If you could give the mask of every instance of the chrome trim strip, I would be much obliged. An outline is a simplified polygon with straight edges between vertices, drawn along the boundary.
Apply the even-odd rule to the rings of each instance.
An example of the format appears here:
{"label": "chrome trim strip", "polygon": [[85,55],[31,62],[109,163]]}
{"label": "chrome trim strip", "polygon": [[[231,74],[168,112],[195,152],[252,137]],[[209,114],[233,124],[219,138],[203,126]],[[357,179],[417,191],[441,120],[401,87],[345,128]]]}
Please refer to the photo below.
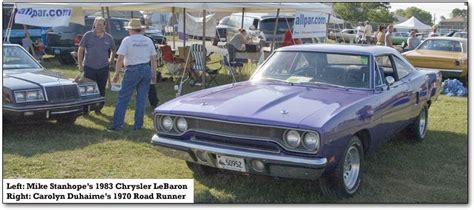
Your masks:
{"label": "chrome trim strip", "polygon": [[425,68],[417,68],[417,70],[422,70],[433,71],[448,72],[462,73],[463,71],[464,70],[454,69],[441,69]]}
{"label": "chrome trim strip", "polygon": [[52,112],[49,114],[64,114],[76,112],[81,111],[83,111],[82,107],[81,109],[68,110],[64,111]]}
{"label": "chrome trim strip", "polygon": [[9,105],[3,105],[3,110],[10,111],[18,112],[27,111],[37,111],[50,109],[61,108],[68,108],[70,107],[81,106],[96,103],[100,103],[104,102],[104,101],[103,97],[99,98],[96,98],[84,101],[56,104],[49,104],[39,105],[35,104],[26,106],[18,107],[13,106]]}
{"label": "chrome trim strip", "polygon": [[[289,148],[290,147],[286,146],[283,139],[281,139],[281,142],[273,139],[267,138],[260,138],[253,136],[238,135],[234,135],[226,133],[222,133],[205,130],[192,129],[188,129],[188,130],[180,134],[164,132],[159,132],[167,135],[179,137],[184,135],[189,132],[198,132],[212,135],[225,137],[232,138],[236,138],[256,140],[261,141],[272,142],[278,144],[282,148],[288,151],[293,152],[297,152],[307,154],[315,154],[319,151],[308,151]],[[253,124],[249,123],[245,123],[230,121],[219,120],[206,118],[182,115],[167,114],[155,113],[155,119],[160,119],[161,117],[156,116],[167,116],[174,117],[173,121],[178,117],[190,118],[200,120],[205,120],[224,123],[230,124],[234,124],[250,126],[255,126],[265,128],[271,127],[274,128],[286,130],[295,130],[303,133],[311,132],[315,132],[322,136],[318,131],[309,130],[298,128],[292,128],[288,127],[288,128],[270,125]],[[158,123],[162,121],[158,120]],[[158,130],[155,131],[158,132]]]}
{"label": "chrome trim strip", "polygon": [[324,168],[327,164],[327,158],[308,158],[293,156],[289,156],[269,154],[264,154],[260,153],[237,150],[227,149],[208,146],[187,142],[181,141],[160,137],[155,134],[152,138],[151,143],[159,146],[166,147],[159,144],[164,144],[187,148],[194,150],[201,150],[213,153],[239,157],[260,159],[278,162],[280,163],[312,168]]}

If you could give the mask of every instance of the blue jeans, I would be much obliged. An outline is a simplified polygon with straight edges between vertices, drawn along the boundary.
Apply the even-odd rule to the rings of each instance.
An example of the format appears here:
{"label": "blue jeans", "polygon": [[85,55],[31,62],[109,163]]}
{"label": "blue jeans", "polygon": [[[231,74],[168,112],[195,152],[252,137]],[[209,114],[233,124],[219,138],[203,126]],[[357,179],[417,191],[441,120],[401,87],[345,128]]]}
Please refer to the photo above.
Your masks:
{"label": "blue jeans", "polygon": [[141,129],[143,125],[143,121],[148,93],[149,92],[151,76],[151,68],[149,64],[139,64],[137,65],[129,66],[125,67],[125,73],[122,81],[122,85],[115,108],[112,127],[117,129],[123,127],[126,110],[129,102],[135,88],[137,92],[136,100],[135,113],[135,118],[134,129]]}

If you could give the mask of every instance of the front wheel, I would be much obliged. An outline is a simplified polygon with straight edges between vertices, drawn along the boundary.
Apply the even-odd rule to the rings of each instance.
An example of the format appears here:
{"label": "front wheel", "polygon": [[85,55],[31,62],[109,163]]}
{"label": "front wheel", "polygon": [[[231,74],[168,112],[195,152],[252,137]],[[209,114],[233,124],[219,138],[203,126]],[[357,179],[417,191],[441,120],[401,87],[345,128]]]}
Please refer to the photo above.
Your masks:
{"label": "front wheel", "polygon": [[364,156],[363,149],[363,144],[358,136],[353,136],[350,141],[344,152],[344,156],[340,159],[336,168],[332,173],[322,177],[319,179],[321,191],[325,196],[329,197],[344,198],[353,196],[358,190],[360,186],[361,181],[362,169],[362,164]]}
{"label": "front wheel", "polygon": [[186,160],[186,164],[189,169],[197,176],[200,177],[204,177],[213,175],[218,172],[217,171],[217,170],[218,169],[207,166],[191,162],[187,161]]}
{"label": "front wheel", "polygon": [[425,107],[423,107],[418,116],[415,123],[412,124],[409,128],[410,133],[413,138],[418,142],[420,142],[424,140],[426,134],[428,122],[428,109]]}

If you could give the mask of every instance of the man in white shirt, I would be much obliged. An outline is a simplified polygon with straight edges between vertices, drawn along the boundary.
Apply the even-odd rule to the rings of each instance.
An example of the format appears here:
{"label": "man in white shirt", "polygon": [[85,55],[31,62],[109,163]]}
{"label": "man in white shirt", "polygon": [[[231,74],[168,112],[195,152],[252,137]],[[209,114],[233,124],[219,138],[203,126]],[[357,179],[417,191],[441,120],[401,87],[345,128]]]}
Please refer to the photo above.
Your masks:
{"label": "man in white shirt", "polygon": [[123,128],[126,111],[129,101],[135,89],[137,91],[135,111],[135,121],[133,129],[138,130],[142,128],[147,98],[151,80],[156,81],[156,75],[157,61],[156,57],[157,53],[154,44],[151,39],[145,37],[142,33],[145,27],[140,24],[140,19],[131,19],[127,27],[130,35],[124,38],[117,52],[118,58],[115,69],[115,73],[112,81],[117,84],[119,77],[119,73],[124,65],[124,75],[122,83],[114,113],[113,122],[112,126],[107,130],[112,131]]}
{"label": "man in white shirt", "polygon": [[356,27],[357,31],[357,43],[360,44],[364,42],[365,40],[365,35],[364,37],[365,29],[365,28],[362,22],[359,22],[357,29]]}

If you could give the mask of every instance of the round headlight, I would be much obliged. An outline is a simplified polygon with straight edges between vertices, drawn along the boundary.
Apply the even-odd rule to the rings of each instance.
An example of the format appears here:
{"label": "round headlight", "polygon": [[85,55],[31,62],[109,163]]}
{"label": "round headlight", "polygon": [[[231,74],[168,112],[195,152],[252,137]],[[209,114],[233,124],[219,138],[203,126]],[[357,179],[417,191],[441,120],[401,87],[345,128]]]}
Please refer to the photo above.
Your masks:
{"label": "round headlight", "polygon": [[173,121],[171,117],[170,116],[166,116],[162,118],[162,120],[161,124],[163,128],[167,131],[171,131],[173,127]]}
{"label": "round headlight", "polygon": [[285,140],[288,146],[295,148],[299,146],[301,141],[301,139],[300,135],[297,131],[293,130],[289,130],[286,134],[286,136]]}
{"label": "round headlight", "polygon": [[188,129],[188,125],[186,119],[179,117],[181,118],[178,118],[176,122],[176,126],[179,132],[183,132],[187,130]]}
{"label": "round headlight", "polygon": [[304,135],[303,144],[303,146],[307,149],[311,151],[315,151],[319,149],[320,145],[320,138],[319,134],[311,132],[309,132]]}

